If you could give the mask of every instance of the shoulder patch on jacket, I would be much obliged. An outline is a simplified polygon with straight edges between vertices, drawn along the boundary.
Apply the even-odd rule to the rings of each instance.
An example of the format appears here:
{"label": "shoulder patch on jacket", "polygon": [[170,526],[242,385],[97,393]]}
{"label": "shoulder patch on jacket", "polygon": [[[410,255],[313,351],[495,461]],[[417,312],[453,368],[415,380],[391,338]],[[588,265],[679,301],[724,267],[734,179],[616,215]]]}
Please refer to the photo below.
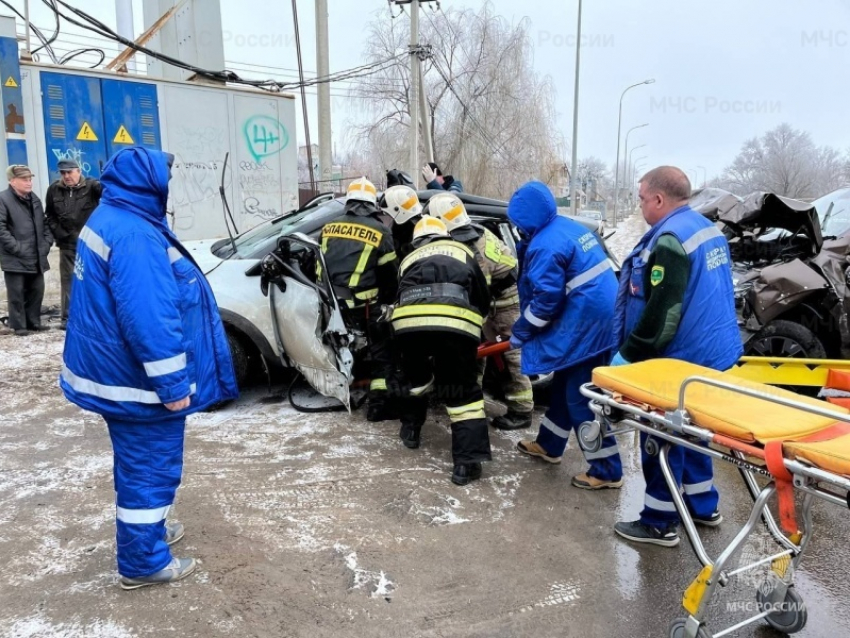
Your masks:
{"label": "shoulder patch on jacket", "polygon": [[656,265],[652,267],[650,274],[650,282],[653,287],[659,285],[663,280],[665,272],[665,267]]}

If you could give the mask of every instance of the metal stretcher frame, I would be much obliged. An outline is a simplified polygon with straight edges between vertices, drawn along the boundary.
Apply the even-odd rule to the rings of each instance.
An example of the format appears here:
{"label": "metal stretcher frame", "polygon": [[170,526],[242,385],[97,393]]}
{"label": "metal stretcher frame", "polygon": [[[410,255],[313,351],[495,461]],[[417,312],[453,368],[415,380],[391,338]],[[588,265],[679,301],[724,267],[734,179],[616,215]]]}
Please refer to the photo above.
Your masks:
{"label": "metal stretcher frame", "polygon": [[[663,474],[691,545],[703,568],[683,595],[683,606],[689,614],[687,618],[677,618],[670,624],[670,638],[719,638],[762,619],[779,631],[790,634],[801,630],[807,621],[805,605],[793,585],[793,575],[811,538],[812,526],[811,507],[817,498],[850,508],[850,479],[818,468],[797,460],[783,459],[784,467],[793,478],[793,488],[804,494],[799,512],[803,528],[788,536],[783,533],[767,505],[777,491],[777,478],[764,466],[751,458],[765,459],[764,449],[757,443],[740,442],[692,423],[685,406],[685,391],[691,384],[704,384],[848,423],[850,414],[844,414],[742,387],[717,379],[691,375],[683,381],[679,391],[677,409],[666,412],[644,404],[634,403],[592,383],[583,385],[581,391],[589,400],[597,420],[581,424],[578,433],[579,444],[586,450],[591,452],[601,448],[603,436],[638,431],[651,435],[645,446],[647,453],[658,455]],[[678,445],[735,465],[740,473],[754,504],[747,522],[715,560],[710,558],[676,484],[668,458],[671,445]],[[720,586],[724,588],[732,577],[765,564],[771,563],[769,577],[756,593],[760,613],[720,632],[711,634],[705,624],[710,601]],[[729,561],[755,530],[761,518],[781,549],[779,553],[727,572]],[[757,475],[769,478],[767,485],[761,488],[755,479]],[[723,451],[706,447],[710,442],[729,450]]]}

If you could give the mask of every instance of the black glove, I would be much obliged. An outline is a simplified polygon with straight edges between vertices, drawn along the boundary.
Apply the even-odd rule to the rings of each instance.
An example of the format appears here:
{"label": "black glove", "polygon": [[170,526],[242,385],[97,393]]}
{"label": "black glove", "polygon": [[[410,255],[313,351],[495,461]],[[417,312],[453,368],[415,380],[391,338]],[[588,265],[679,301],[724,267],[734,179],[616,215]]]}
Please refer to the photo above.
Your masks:
{"label": "black glove", "polygon": [[409,396],[412,386],[409,380],[400,372],[394,372],[386,378],[387,393],[389,397],[398,398],[404,398]]}

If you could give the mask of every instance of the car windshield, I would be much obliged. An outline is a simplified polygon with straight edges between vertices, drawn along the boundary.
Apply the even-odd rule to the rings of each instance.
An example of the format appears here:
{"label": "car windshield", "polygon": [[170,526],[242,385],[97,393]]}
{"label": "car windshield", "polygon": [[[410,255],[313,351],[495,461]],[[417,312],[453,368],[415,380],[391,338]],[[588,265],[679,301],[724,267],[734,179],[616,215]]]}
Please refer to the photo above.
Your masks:
{"label": "car windshield", "polygon": [[[338,200],[332,200],[299,212],[293,212],[263,223],[234,238],[237,255],[242,258],[249,257],[265,245],[273,245],[277,238],[294,230],[303,223],[308,223],[313,217],[324,217],[341,212],[342,206]],[[233,257],[234,253],[233,246],[230,241],[222,243],[214,252],[220,259],[227,259]]]}
{"label": "car windshield", "polygon": [[825,237],[837,237],[847,233],[850,228],[850,188],[833,192],[813,202],[818,214],[822,227],[822,232]]}

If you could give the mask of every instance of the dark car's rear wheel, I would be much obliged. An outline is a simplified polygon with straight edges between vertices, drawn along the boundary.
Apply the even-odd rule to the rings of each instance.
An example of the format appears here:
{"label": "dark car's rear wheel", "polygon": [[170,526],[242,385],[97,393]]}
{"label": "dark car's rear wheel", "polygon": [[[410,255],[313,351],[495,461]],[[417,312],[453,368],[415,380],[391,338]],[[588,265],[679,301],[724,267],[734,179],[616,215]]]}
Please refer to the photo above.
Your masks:
{"label": "dark car's rear wheel", "polygon": [[826,358],[826,351],[822,343],[811,330],[800,324],[785,320],[776,320],[769,323],[748,342],[746,354],[750,356],[821,359]]}

